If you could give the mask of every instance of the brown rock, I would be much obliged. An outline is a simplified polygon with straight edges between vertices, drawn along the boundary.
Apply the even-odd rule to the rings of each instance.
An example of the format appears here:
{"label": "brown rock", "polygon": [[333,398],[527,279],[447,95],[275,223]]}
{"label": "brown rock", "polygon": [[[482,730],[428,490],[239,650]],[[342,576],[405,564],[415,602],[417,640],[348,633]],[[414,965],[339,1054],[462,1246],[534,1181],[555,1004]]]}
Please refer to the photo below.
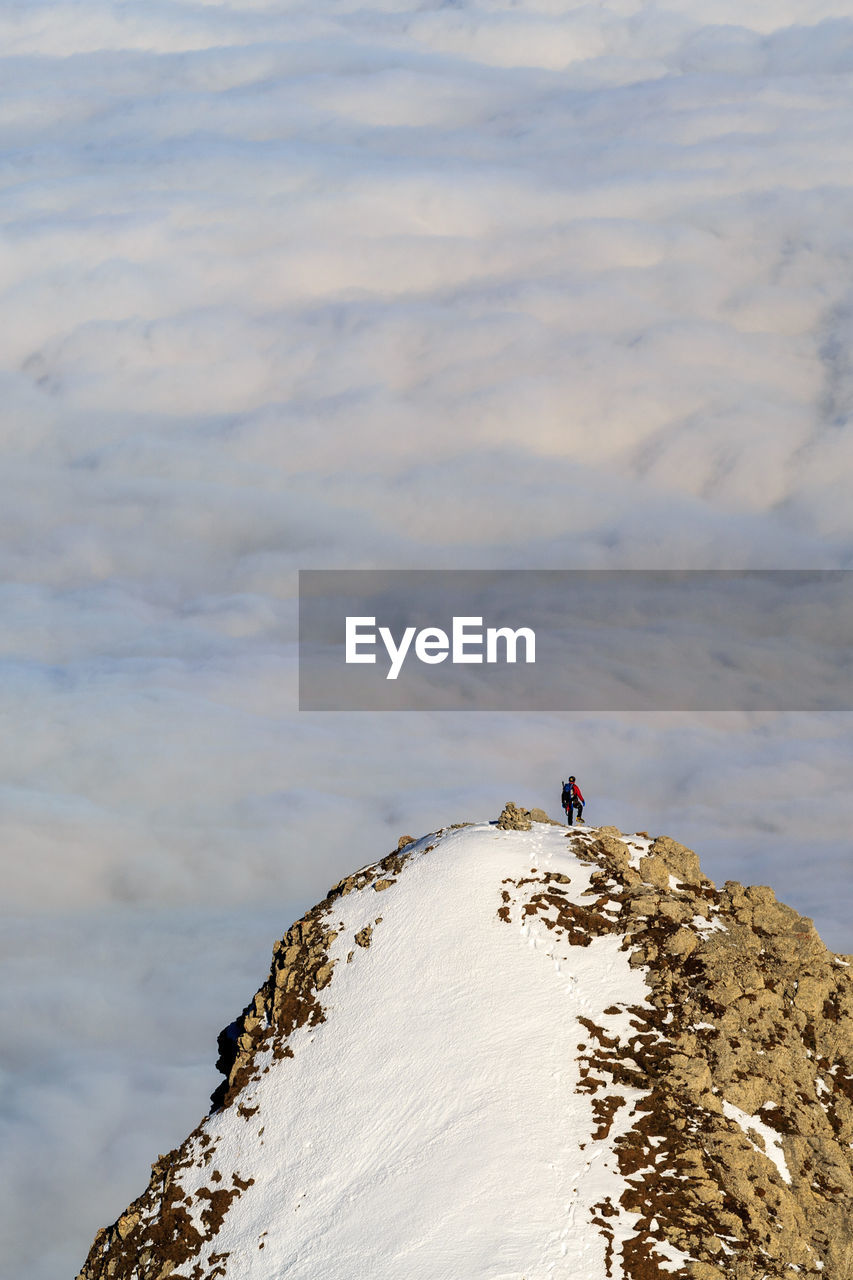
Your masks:
{"label": "brown rock", "polygon": [[126,1239],[135,1226],[139,1223],[141,1216],[139,1212],[127,1212],[118,1219],[117,1225],[117,1229],[119,1236],[122,1240]]}
{"label": "brown rock", "polygon": [[525,831],[532,829],[532,824],[530,812],[517,806],[512,802],[507,802],[496,825],[502,830],[520,830]]}
{"label": "brown rock", "polygon": [[685,923],[693,918],[695,913],[692,905],[679,901],[661,900],[659,907],[659,912],[661,916],[671,919],[679,923]]}
{"label": "brown rock", "polygon": [[829,994],[829,983],[813,977],[804,976],[799,980],[797,990],[794,996],[794,1003],[797,1008],[807,1013],[814,1014],[821,1010]]}
{"label": "brown rock", "polygon": [[752,911],[752,923],[754,927],[768,934],[772,934],[790,930],[799,918],[792,909],[774,902],[758,903]]}
{"label": "brown rock", "polygon": [[659,903],[659,898],[645,893],[640,893],[639,895],[630,899],[627,904],[629,913],[634,916],[645,917],[651,917],[657,914]]}
{"label": "brown rock", "polygon": [[545,811],[540,808],[533,807],[530,811],[530,817],[532,822],[543,823],[551,825],[563,825],[549,817]]}
{"label": "brown rock", "polygon": [[695,884],[705,880],[701,870],[698,856],[691,850],[668,837],[658,837],[651,846],[651,855],[660,858],[669,870],[678,880],[687,883]]}
{"label": "brown rock", "polygon": [[667,940],[666,949],[668,954],[680,957],[686,957],[696,950],[698,943],[696,935],[690,930],[686,928],[681,928]]}
{"label": "brown rock", "polygon": [[629,850],[615,832],[616,828],[606,827],[598,830],[595,842],[592,847],[599,856],[603,854],[606,865],[622,874],[630,867]]}
{"label": "brown rock", "polygon": [[775,903],[775,895],[772,889],[768,886],[748,886],[745,891],[746,896],[753,904],[764,904]]}
{"label": "brown rock", "polygon": [[725,1273],[716,1266],[703,1261],[693,1261],[688,1264],[688,1274],[691,1280],[726,1280]]}
{"label": "brown rock", "polygon": [[650,855],[639,858],[639,871],[643,881],[654,885],[662,889],[668,889],[671,873],[669,868],[661,857]]}

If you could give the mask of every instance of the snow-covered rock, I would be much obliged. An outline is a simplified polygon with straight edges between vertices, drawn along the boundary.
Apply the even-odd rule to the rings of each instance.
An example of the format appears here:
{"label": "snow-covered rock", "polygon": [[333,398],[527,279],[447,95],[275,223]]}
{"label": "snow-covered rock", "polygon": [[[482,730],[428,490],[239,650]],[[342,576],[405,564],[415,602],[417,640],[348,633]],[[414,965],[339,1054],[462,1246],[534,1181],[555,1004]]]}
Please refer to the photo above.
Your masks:
{"label": "snow-covered rock", "polygon": [[809,921],[776,902],[771,890],[728,883],[720,892],[701,873],[696,855],[670,839],[532,822],[528,831],[479,824],[444,830],[409,844],[342,881],[276,945],[270,975],[240,1018],[219,1037],[223,1080],[212,1111],[178,1149],[156,1161],[148,1189],[110,1228],[98,1234],[79,1280],[507,1280],[693,1277],[697,1280],[808,1275],[853,1278],[853,982],[848,960],[827,953]]}

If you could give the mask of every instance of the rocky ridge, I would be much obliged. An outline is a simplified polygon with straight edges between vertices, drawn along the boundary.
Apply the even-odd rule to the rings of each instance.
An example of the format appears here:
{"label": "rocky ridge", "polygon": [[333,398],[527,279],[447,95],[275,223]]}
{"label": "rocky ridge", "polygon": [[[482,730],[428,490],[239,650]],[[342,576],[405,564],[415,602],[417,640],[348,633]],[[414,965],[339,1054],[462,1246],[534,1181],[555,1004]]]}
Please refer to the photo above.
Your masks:
{"label": "rocky ridge", "polygon": [[[625,1187],[616,1204],[610,1196],[595,1206],[587,1229],[600,1232],[607,1243],[607,1276],[646,1280],[666,1274],[696,1280],[761,1280],[798,1274],[853,1280],[853,984],[849,958],[827,952],[810,921],[777,901],[771,889],[728,882],[719,890],[703,875],[696,854],[668,838],[629,837],[607,827],[574,829],[565,836],[577,858],[590,867],[589,888],[573,900],[570,875],[536,868],[495,885],[495,914],[504,925],[534,928],[575,948],[612,934],[651,989],[646,1004],[607,1008],[599,1018],[580,1018],[578,1090],[589,1096],[595,1120],[591,1144],[613,1140]],[[441,832],[417,846],[406,836],[390,855],[342,880],[275,945],[269,976],[241,1015],[218,1039],[223,1083],[213,1096],[213,1113],[232,1108],[249,1124],[254,1114],[250,1086],[276,1062],[293,1055],[289,1041],[295,1030],[324,1021],[323,993],[332,980],[336,963],[349,964],[382,924],[380,895],[443,838]],[[154,1162],[148,1188],[111,1227],[99,1232],[78,1280],[212,1280],[229,1275],[229,1254],[214,1247],[225,1216],[254,1180],[237,1167],[224,1175],[204,1122],[179,1148]],[[365,895],[364,919],[337,962],[329,958],[338,934],[334,904],[352,894]],[[539,815],[508,804],[497,826],[508,833],[529,831]],[[614,1222],[629,1213],[632,1233],[616,1242]],[[630,1127],[613,1125],[639,1090]],[[186,1176],[194,1163],[205,1168],[191,1191]]]}
{"label": "rocky ridge", "polygon": [[[853,992],[849,957],[828,953],[809,919],[777,901],[771,888],[727,882],[719,892],[701,871],[697,854],[666,837],[656,839],[647,854],[637,857],[615,827],[572,835],[580,857],[595,863],[594,899],[586,909],[567,902],[563,885],[547,874],[503,890],[502,919],[534,915],[577,946],[604,932],[621,933],[632,965],[644,967],[655,1012],[632,1008],[634,1035],[615,1039],[605,1026],[587,1022],[588,1039],[579,1044],[584,1088],[593,1096],[602,1139],[624,1101],[617,1089],[624,1084],[647,1091],[642,1120],[616,1141],[621,1168],[629,1184],[621,1205],[641,1215],[634,1240],[622,1248],[623,1275],[642,1280],[660,1275],[654,1242],[666,1240],[693,1258],[685,1274],[697,1280],[762,1280],[796,1273],[848,1280],[853,1274]],[[601,1203],[595,1223],[606,1235],[617,1206]]]}

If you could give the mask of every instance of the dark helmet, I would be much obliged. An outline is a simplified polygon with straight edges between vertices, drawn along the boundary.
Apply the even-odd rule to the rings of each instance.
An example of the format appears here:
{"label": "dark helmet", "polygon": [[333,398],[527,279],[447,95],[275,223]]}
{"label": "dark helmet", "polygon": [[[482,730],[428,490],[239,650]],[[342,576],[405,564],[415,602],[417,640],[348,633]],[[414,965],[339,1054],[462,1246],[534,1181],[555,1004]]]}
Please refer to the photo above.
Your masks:
{"label": "dark helmet", "polygon": [[577,780],[576,779],[574,775],[571,775],[569,778],[569,782],[573,782]]}

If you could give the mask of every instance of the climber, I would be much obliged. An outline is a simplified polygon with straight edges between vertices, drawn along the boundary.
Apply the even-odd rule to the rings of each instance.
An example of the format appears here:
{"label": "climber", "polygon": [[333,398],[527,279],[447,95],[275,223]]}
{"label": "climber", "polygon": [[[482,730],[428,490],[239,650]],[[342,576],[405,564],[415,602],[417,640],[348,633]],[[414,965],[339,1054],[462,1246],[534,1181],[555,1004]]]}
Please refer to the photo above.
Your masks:
{"label": "climber", "polygon": [[562,797],[561,802],[567,818],[568,825],[573,825],[573,812],[577,809],[578,823],[582,823],[582,814],[585,800],[573,774],[567,782],[563,783]]}

